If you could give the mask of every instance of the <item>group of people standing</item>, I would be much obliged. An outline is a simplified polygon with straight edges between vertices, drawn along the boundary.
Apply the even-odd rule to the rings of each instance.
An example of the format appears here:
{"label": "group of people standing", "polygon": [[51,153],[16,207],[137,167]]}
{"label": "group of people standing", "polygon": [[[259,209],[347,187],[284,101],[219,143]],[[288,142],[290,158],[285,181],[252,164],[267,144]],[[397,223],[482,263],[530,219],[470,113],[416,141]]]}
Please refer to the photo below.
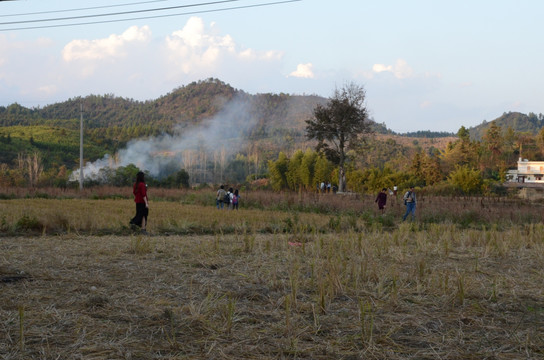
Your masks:
{"label": "group of people standing", "polygon": [[329,192],[330,194],[331,190],[331,183],[329,182],[320,182],[322,183],[318,184],[318,189],[321,193],[325,193]]}
{"label": "group of people standing", "polygon": [[[406,211],[402,219],[404,222],[411,213],[411,221],[415,220],[416,206],[417,201],[416,194],[414,190],[414,186],[410,186],[409,190],[404,193],[403,200],[404,204],[406,207]],[[375,201],[378,205],[379,211],[384,214],[387,201],[387,188],[383,188],[378,194]],[[397,186],[394,186],[393,190],[390,190],[390,194],[396,197],[397,195]]]}
{"label": "group of people standing", "polygon": [[[149,203],[147,193],[147,186],[144,177],[144,172],[137,172],[136,181],[133,186],[133,190],[134,200],[136,204],[136,215],[130,221],[130,225],[138,227],[143,234],[146,234],[146,228],[149,211]],[[217,209],[238,209],[240,197],[238,189],[229,188],[227,191],[224,185],[221,185],[216,194],[216,205]],[[405,192],[403,199],[406,211],[402,219],[404,222],[408,216],[411,215],[412,222],[415,218],[417,198],[413,186],[410,186],[409,190]],[[375,200],[378,205],[378,209],[383,215],[387,202],[387,188],[383,188],[377,196]],[[397,186],[394,186],[393,190],[388,191],[392,195],[397,196]],[[321,189],[327,189],[326,185]]]}
{"label": "group of people standing", "polygon": [[[149,209],[149,202],[147,192],[147,186],[145,182],[145,174],[141,171],[136,174],[136,180],[133,186],[133,193],[136,206],[136,214],[129,222],[130,228],[139,229],[142,234],[147,234],[146,228],[148,219]],[[230,187],[227,191],[222,184],[220,188],[217,192],[216,203],[218,209],[234,209],[238,210],[238,206],[240,197],[238,189],[234,190]]]}
{"label": "group of people standing", "polygon": [[238,189],[233,190],[232,187],[225,191],[225,186],[221,185],[219,190],[217,191],[216,200],[216,205],[217,209],[221,209],[225,208],[234,210],[234,209],[238,210],[238,208],[240,197]]}

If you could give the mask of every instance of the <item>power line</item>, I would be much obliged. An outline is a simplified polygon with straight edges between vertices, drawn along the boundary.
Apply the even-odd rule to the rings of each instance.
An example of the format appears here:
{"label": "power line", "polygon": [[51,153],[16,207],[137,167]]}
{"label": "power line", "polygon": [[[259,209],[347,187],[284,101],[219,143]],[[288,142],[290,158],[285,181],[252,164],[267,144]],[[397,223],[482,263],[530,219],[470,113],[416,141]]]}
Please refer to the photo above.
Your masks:
{"label": "power line", "polygon": [[88,18],[110,16],[126,15],[138,13],[161,11],[200,6],[216,5],[224,3],[236,2],[241,0],[222,0],[212,2],[191,4],[159,8],[138,10],[124,11],[120,12],[99,14],[85,15],[67,17],[59,18],[37,19],[33,20],[26,20],[0,23],[0,26],[5,25],[11,25],[31,23],[42,22],[57,21],[74,20]]}
{"label": "power line", "polygon": [[[139,5],[143,4],[160,2],[169,1],[167,0],[149,0],[151,1],[146,1],[130,3],[110,5],[91,7],[81,8],[67,9],[59,10],[45,11],[28,13],[10,14],[0,15],[0,17],[28,16],[33,15],[38,15],[56,13],[68,12],[79,11],[91,10],[109,8],[127,6]],[[13,0],[0,0],[1,1],[15,1]]]}
{"label": "power line", "polygon": [[[0,32],[24,30],[42,29],[73,26],[90,25],[110,23],[119,22],[150,19],[170,17],[179,16],[218,12],[236,10],[259,7],[270,6],[291,3],[303,1],[301,0],[287,0],[283,1],[269,2],[268,3],[230,7],[218,9],[202,10],[173,14],[157,15],[151,16],[127,18],[123,19],[109,20],[76,23],[64,24],[48,25],[25,27],[21,27],[5,29],[0,29]],[[240,1],[238,0],[228,0],[231,1]],[[4,25],[1,22],[0,25]]]}

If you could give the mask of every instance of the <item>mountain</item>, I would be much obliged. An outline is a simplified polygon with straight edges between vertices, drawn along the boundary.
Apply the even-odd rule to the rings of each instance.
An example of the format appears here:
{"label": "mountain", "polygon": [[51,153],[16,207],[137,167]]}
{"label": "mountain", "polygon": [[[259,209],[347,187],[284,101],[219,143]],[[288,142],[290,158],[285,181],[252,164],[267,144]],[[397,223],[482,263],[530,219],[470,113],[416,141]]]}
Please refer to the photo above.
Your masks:
{"label": "mountain", "polygon": [[[0,107],[0,162],[12,168],[19,166],[21,154],[41,153],[45,169],[76,168],[79,163],[79,123],[82,116],[84,124],[84,154],[86,163],[102,159],[108,154],[128,154],[127,147],[137,139],[155,146],[151,151],[149,147],[139,153],[147,153],[178,156],[180,162],[195,161],[195,154],[180,154],[188,149],[182,143],[192,143],[201,155],[203,148],[207,153],[207,162],[225,161],[225,152],[220,148],[226,148],[228,156],[236,157],[239,152],[241,156],[256,158],[256,162],[265,166],[268,159],[274,159],[280,151],[291,153],[295,150],[313,147],[314,143],[307,140],[305,134],[306,123],[317,105],[326,103],[328,99],[316,95],[260,94],[253,95],[237,89],[217,79],[207,79],[182,86],[154,100],[140,101],[115,96],[111,94],[72,98],[65,101],[37,108],[26,108],[18,104]],[[380,151],[379,146],[386,146],[387,137],[393,137],[400,147],[434,147],[444,142],[432,139],[452,135],[427,132],[410,134],[410,138],[401,136],[387,129],[386,125],[373,122],[373,129],[377,135],[377,148],[379,153],[389,154],[389,151]],[[165,150],[160,150],[156,145],[167,140],[174,144]],[[418,135],[430,141],[416,141]]]}
{"label": "mountain", "polygon": [[517,112],[505,112],[502,116],[492,121],[488,122],[484,120],[481,125],[469,128],[470,137],[477,140],[481,140],[492,123],[494,123],[505,131],[510,128],[516,132],[524,132],[536,135],[541,130],[544,125],[544,115],[542,114],[537,115],[533,113],[525,114]]}

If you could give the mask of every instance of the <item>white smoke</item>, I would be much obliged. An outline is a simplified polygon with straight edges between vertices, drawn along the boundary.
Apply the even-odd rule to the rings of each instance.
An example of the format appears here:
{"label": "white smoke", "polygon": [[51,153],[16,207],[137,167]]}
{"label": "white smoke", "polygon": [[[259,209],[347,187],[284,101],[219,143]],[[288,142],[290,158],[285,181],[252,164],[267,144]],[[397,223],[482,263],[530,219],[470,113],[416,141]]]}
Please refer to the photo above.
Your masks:
{"label": "white smoke", "polygon": [[[133,164],[141,170],[148,171],[151,176],[158,178],[191,165],[197,155],[202,159],[202,155],[209,161],[224,161],[236,153],[245,146],[245,136],[255,125],[257,120],[252,109],[251,102],[244,98],[232,100],[224,105],[221,111],[215,116],[202,122],[196,127],[191,128],[179,126],[174,129],[174,135],[164,134],[157,137],[131,140],[126,147],[113,156],[108,154],[101,159],[86,164],[83,169],[84,179],[100,181],[103,175],[103,171]],[[72,173],[70,181],[77,181],[79,177],[79,169]]]}

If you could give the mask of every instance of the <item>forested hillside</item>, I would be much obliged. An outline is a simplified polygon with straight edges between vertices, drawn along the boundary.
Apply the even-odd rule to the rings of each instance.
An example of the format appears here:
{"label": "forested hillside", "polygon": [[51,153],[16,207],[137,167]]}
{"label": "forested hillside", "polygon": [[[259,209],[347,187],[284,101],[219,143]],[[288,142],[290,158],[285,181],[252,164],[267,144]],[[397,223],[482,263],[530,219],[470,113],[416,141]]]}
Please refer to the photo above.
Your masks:
{"label": "forested hillside", "polygon": [[[264,172],[267,160],[277,155],[280,150],[291,151],[306,144],[304,133],[305,121],[318,103],[324,103],[326,99],[315,96],[293,96],[285,94],[264,94],[250,95],[216,79],[209,79],[182,86],[155,100],[139,101],[114,96],[110,94],[73,98],[43,107],[29,109],[16,104],[0,108],[0,164],[4,175],[5,183],[24,184],[30,158],[39,160],[41,166],[36,170],[49,179],[64,176],[79,165],[79,123],[82,115],[84,124],[84,155],[86,163],[93,162],[109,154],[113,160],[117,153],[124,150],[132,139],[155,139],[168,135],[178,137],[196,128],[209,126],[209,119],[219,116],[229,106],[228,123],[222,123],[220,118],[214,125],[218,132],[229,127],[229,139],[223,142],[228,149],[236,148],[239,153],[222,152],[222,166],[226,168],[226,163],[236,159],[248,162],[249,151],[258,159],[253,167],[256,172]],[[228,145],[232,142],[241,143],[241,139],[248,142],[251,149]],[[234,174],[238,171],[239,164],[230,171]],[[242,181],[246,175],[232,176]],[[228,176],[221,171],[221,177]]]}
{"label": "forested hillside", "polygon": [[485,121],[478,126],[469,128],[471,138],[478,140],[482,139],[485,134],[489,129],[492,123],[506,131],[510,128],[513,131],[521,133],[528,133],[532,135],[538,134],[544,125],[544,114],[539,114],[529,113],[528,115],[517,112],[505,112],[503,115],[496,119],[489,122]]}
{"label": "forested hillside", "polygon": [[[320,162],[322,177],[333,182],[335,178],[334,166],[325,163],[313,149],[315,144],[306,138],[306,123],[318,104],[326,104],[328,99],[310,95],[300,96],[284,94],[248,94],[216,79],[208,79],[182,86],[155,100],[139,101],[110,95],[92,95],[32,109],[15,104],[0,108],[0,186],[65,186],[72,172],[77,170],[79,163],[79,123],[82,116],[84,124],[84,143],[85,179],[89,184],[105,182],[117,185],[128,184],[139,167],[144,168],[161,184],[169,185],[215,183],[240,183],[270,176],[270,166],[283,158],[292,170],[299,159],[309,166],[304,176],[291,174],[290,187],[305,178],[308,185],[316,181],[316,161]],[[408,134],[396,134],[384,125],[371,121],[374,134],[349,153],[350,188],[374,191],[376,186],[382,186],[378,180],[393,176],[399,183],[406,182],[429,186],[452,180],[452,173],[477,171],[480,180],[474,182],[477,189],[488,180],[501,182],[507,169],[513,167],[522,149],[524,157],[539,160],[543,158],[544,134],[540,131],[544,120],[542,115],[513,113],[506,113],[498,119],[470,129],[461,128],[456,135],[429,131],[418,131]]]}

